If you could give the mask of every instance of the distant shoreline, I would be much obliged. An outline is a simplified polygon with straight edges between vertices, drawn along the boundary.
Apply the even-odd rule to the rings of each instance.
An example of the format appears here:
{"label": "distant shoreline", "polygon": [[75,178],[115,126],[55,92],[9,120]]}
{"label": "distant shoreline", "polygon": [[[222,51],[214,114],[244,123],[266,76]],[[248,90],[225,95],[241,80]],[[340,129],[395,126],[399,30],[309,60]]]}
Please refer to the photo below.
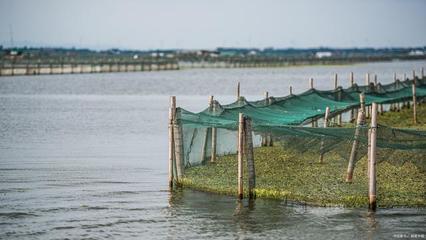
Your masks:
{"label": "distant shoreline", "polygon": [[48,64],[38,63],[32,63],[0,64],[0,76],[20,76],[43,75],[81,74],[102,73],[135,72],[160,71],[196,69],[219,69],[242,68],[278,68],[293,67],[316,66],[340,66],[364,63],[379,62],[426,60],[422,58],[411,59],[355,59],[349,58],[347,59],[316,59],[304,60],[282,61],[227,61],[223,60],[211,61],[174,61],[152,62],[148,62],[110,63],[52,63]]}

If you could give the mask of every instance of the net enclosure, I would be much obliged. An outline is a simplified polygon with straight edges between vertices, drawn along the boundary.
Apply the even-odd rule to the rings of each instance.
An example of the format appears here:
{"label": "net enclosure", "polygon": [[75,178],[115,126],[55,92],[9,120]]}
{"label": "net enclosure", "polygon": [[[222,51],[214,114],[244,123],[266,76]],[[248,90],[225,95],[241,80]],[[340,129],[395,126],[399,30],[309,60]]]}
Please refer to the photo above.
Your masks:
{"label": "net enclosure", "polygon": [[[169,171],[175,180],[183,176],[186,169],[216,161],[218,157],[238,154],[239,136],[239,115],[243,115],[245,119],[250,121],[249,135],[252,146],[256,147],[273,145],[286,151],[299,153],[309,157],[303,161],[314,163],[327,160],[328,154],[339,161],[332,163],[344,168],[354,168],[358,161],[367,155],[369,147],[369,135],[372,129],[368,120],[372,113],[372,104],[376,103],[378,112],[395,111],[405,108],[415,109],[417,105],[423,103],[426,98],[426,77],[417,78],[401,81],[397,80],[392,83],[384,85],[371,83],[364,86],[359,86],[355,84],[348,88],[339,87],[328,91],[322,91],[312,88],[300,94],[292,94],[282,97],[270,97],[257,101],[248,101],[243,97],[238,97],[237,101],[223,106],[215,100],[211,100],[209,106],[203,111],[196,113],[178,107],[171,110],[170,130],[173,147],[170,151],[171,158],[176,160],[170,162]],[[421,172],[425,172],[426,144],[426,131],[411,129],[400,129],[386,126],[379,123],[373,128],[376,135],[377,157],[376,162],[387,162],[399,165],[409,162],[417,167]],[[262,157],[258,155],[261,151],[254,150],[255,158]]]}

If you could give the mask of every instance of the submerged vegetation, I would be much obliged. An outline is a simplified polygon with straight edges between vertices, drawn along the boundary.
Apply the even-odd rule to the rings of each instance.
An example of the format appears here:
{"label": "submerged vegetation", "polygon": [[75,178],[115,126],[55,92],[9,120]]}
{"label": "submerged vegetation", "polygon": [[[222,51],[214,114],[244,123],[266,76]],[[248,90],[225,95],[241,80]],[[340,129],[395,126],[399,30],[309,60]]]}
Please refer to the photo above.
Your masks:
{"label": "submerged vegetation", "polygon": [[[256,187],[255,192],[257,197],[282,199],[323,206],[367,207],[368,200],[367,157],[363,157],[357,162],[352,183],[345,183],[347,160],[335,151],[328,152],[325,156],[323,165],[318,163],[318,152],[312,151],[303,152],[293,149],[288,145],[282,146],[286,143],[281,142],[272,147],[260,147],[254,149],[256,176]],[[378,203],[379,207],[409,206],[413,207],[417,206],[426,207],[426,175],[424,171],[413,163],[408,162],[397,164],[391,162],[383,161],[377,164],[377,175]],[[236,195],[237,179],[237,167],[236,154],[219,157],[216,162],[187,169],[185,178],[180,181],[185,186],[199,190],[225,194]],[[404,109],[399,112],[389,112],[380,116],[378,121],[382,124],[399,127],[413,127],[425,130],[426,123],[422,122],[414,126],[412,122],[412,109]],[[418,108],[418,120],[426,119],[426,107],[421,104]]]}

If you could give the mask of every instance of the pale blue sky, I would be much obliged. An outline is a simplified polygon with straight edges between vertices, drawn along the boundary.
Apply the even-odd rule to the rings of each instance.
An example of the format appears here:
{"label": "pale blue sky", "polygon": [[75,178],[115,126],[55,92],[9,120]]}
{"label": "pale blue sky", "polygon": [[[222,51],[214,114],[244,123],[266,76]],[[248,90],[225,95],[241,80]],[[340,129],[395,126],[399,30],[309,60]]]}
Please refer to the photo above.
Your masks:
{"label": "pale blue sky", "polygon": [[0,44],[7,47],[11,45],[11,34],[15,45],[86,47],[100,49],[115,47],[133,49],[177,48],[214,48],[219,46],[232,47],[269,47],[282,48],[293,47],[300,48],[326,46],[335,47],[389,47],[400,46],[405,47],[426,45],[426,0],[311,0],[261,0],[257,1],[243,0],[120,0],[0,0]]}

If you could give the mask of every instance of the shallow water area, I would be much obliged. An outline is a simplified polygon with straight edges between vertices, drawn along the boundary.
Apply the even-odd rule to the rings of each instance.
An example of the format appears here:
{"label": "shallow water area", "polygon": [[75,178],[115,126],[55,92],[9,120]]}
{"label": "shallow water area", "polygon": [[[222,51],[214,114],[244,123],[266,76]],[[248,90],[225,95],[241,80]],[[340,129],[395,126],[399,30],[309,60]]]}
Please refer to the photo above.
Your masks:
{"label": "shallow water area", "polygon": [[426,61],[361,64],[346,66],[323,66],[247,69],[197,69],[176,71],[98,74],[0,77],[0,239],[106,239],[110,238],[127,239],[163,239],[167,238],[194,239],[211,237],[222,239],[236,238],[345,239],[381,239],[425,237],[426,210],[409,208],[380,209],[374,214],[364,209],[324,208],[313,207],[282,201],[259,199],[253,202],[246,200],[240,202],[234,197],[199,192],[186,189],[169,192],[167,180],[167,119],[170,95],[176,95],[178,105],[192,111],[202,111],[207,105],[208,95],[213,95],[222,103],[229,103],[235,100],[235,85],[240,80],[242,94],[251,100],[262,98],[266,89],[273,96],[287,95],[290,84],[296,93],[307,90],[309,86],[308,79],[314,76],[316,88],[329,89],[334,86],[333,73],[338,72],[340,85],[349,86],[349,72],[353,70],[357,84],[364,84],[365,72],[377,73],[379,82],[386,83],[393,81],[393,72],[410,76],[412,70],[426,66]]}

